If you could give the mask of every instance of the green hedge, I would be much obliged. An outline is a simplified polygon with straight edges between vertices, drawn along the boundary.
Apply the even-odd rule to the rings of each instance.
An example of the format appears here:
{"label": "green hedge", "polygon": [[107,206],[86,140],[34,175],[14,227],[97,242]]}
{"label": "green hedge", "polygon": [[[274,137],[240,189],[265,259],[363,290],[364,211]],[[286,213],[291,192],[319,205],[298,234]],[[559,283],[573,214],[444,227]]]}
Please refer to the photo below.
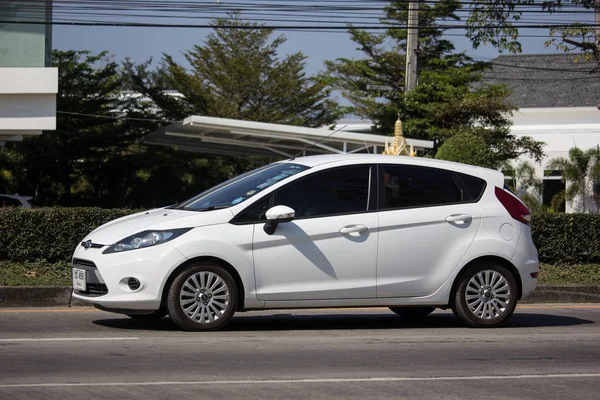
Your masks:
{"label": "green hedge", "polygon": [[32,209],[4,208],[0,210],[0,261],[23,262],[44,260],[51,263],[69,261],[76,247],[86,235],[97,227],[111,220],[139,211],[139,210],[88,208],[36,208]]}
{"label": "green hedge", "polygon": [[600,214],[538,214],[533,217],[532,224],[532,236],[538,250],[541,262],[556,264],[573,264],[600,263]]}
{"label": "green hedge", "polygon": [[[34,262],[43,260],[52,263],[69,261],[75,248],[86,235],[97,227],[109,221],[141,210],[85,208],[42,208],[28,210],[24,209],[0,208],[0,261],[21,262]],[[533,217],[532,225],[533,239],[538,249],[541,261],[550,264],[600,264],[600,215],[586,214],[538,214]]]}

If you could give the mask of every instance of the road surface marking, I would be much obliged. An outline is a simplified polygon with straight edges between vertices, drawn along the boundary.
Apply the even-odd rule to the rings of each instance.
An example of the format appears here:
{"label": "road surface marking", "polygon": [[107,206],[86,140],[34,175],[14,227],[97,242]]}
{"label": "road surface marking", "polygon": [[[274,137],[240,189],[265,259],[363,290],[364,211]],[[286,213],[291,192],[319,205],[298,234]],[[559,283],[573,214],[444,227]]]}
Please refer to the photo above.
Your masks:
{"label": "road surface marking", "polygon": [[482,380],[503,380],[526,379],[554,379],[561,378],[566,379],[589,378],[600,378],[600,373],[580,373],[578,374],[543,374],[492,376],[481,375],[469,376],[413,377],[384,377],[360,378],[305,379],[257,380],[235,380],[191,381],[117,382],[61,383],[2,384],[0,384],[0,389],[5,388],[72,387],[126,386],[171,386],[180,385],[184,386],[225,385],[237,384],[248,385],[298,384],[341,383],[380,382],[443,381]]}
{"label": "road surface marking", "polygon": [[0,342],[4,343],[7,342],[45,342],[68,341],[68,342],[75,341],[111,341],[134,340],[139,340],[139,337],[107,337],[103,338],[85,337],[86,338],[78,337],[80,338],[24,338],[4,339],[0,339]]}

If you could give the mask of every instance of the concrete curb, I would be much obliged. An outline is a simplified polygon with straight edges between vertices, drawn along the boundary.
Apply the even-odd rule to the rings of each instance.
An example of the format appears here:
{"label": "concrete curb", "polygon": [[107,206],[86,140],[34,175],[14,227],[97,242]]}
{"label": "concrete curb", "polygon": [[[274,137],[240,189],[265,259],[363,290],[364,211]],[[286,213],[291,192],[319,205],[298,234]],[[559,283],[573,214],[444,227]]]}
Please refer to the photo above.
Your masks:
{"label": "concrete curb", "polygon": [[72,305],[75,306],[92,306],[88,303],[85,303],[74,299],[71,301],[72,288],[65,286],[4,286],[0,286],[0,308],[15,307],[43,307],[66,306]]}
{"label": "concrete curb", "polygon": [[[17,307],[34,307],[75,306],[90,306],[90,304],[73,299],[71,299],[72,288],[64,286],[23,286],[19,287],[0,287],[0,308]],[[526,304],[537,303],[600,303],[600,285],[538,285],[532,296],[528,299],[521,302]]]}
{"label": "concrete curb", "polygon": [[582,285],[573,284],[569,285],[538,285],[532,296],[521,303],[600,303],[600,285]]}

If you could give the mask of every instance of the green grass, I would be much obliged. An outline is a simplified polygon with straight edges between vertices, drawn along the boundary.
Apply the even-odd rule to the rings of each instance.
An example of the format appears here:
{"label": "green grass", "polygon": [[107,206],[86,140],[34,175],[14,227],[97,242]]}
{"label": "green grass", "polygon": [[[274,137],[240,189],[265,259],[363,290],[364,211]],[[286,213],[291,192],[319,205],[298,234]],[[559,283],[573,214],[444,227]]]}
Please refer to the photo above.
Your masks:
{"label": "green grass", "polygon": [[69,263],[62,262],[58,263],[51,263],[42,261],[38,262],[24,262],[16,263],[14,262],[0,261],[0,286],[31,286],[54,285],[69,286],[71,283],[71,273]]}
{"label": "green grass", "polygon": [[567,266],[542,264],[540,268],[540,273],[538,277],[538,284],[600,284],[600,264],[584,264]]}
{"label": "green grass", "polygon": [[[38,262],[24,262],[20,263],[0,261],[0,286],[25,286],[48,285],[62,285],[67,286],[71,285],[70,264],[65,262],[51,263],[42,261]],[[538,284],[600,284],[600,264],[586,264],[569,266],[565,266],[542,264],[538,280]]]}

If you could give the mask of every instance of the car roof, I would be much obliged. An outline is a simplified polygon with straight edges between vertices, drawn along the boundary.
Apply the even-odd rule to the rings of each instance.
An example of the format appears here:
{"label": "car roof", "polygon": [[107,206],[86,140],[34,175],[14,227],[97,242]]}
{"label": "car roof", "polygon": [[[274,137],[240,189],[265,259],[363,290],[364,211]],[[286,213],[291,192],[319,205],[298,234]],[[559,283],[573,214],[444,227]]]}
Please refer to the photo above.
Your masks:
{"label": "car roof", "polygon": [[329,154],[327,155],[320,155],[294,158],[286,161],[295,163],[310,167],[314,167],[330,163],[346,162],[350,164],[357,162],[362,163],[374,163],[397,164],[426,166],[457,170],[463,170],[468,169],[482,173],[499,172],[495,170],[471,165],[448,161],[421,157],[401,156],[394,156],[378,154]]}

